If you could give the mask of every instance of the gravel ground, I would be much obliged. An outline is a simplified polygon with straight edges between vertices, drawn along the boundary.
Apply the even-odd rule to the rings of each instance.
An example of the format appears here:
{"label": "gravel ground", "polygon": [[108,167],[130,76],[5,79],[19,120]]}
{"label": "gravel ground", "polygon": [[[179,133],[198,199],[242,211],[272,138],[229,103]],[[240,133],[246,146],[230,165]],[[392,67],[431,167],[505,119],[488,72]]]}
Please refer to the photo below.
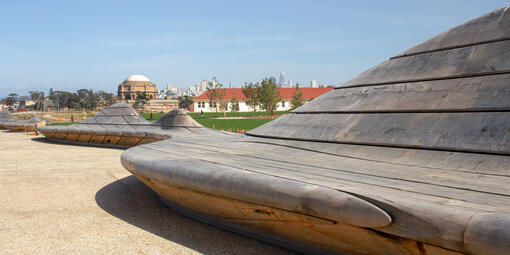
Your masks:
{"label": "gravel ground", "polygon": [[212,227],[190,219],[164,207],[157,199],[154,193],[125,170],[120,163],[120,155],[123,150],[55,144],[47,142],[41,137],[34,136],[0,130],[0,254],[293,254],[287,250]]}

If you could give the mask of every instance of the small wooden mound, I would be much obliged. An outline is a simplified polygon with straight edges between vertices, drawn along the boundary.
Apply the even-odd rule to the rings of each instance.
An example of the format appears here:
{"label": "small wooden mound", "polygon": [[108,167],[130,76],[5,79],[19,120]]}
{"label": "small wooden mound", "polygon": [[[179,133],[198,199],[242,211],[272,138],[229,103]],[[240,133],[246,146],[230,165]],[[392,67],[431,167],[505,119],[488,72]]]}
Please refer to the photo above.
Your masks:
{"label": "small wooden mound", "polygon": [[13,122],[17,120],[13,119],[11,113],[7,111],[0,111],[0,129],[5,129],[4,124],[11,122]]}
{"label": "small wooden mound", "polygon": [[77,124],[69,126],[51,126],[41,127],[36,129],[48,138],[54,141],[67,143],[114,147],[129,147],[153,142],[171,138],[176,135],[190,135],[198,133],[208,133],[212,131],[204,129],[184,112],[180,110],[174,110],[168,113],[155,122],[151,123],[139,116],[139,114],[126,103],[118,103],[109,107],[90,118]]}
{"label": "small wooden mound", "polygon": [[46,125],[46,120],[41,117],[37,116],[35,116],[25,121],[15,121],[3,122],[3,127],[11,131],[21,132],[22,131],[28,132],[29,131],[35,131],[37,127],[42,127]]}

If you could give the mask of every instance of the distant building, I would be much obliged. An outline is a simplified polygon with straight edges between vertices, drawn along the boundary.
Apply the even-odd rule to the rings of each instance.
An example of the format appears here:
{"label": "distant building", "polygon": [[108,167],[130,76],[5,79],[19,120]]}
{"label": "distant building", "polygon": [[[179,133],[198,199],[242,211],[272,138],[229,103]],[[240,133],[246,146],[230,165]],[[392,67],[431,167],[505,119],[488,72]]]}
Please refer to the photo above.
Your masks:
{"label": "distant building", "polygon": [[158,92],[157,85],[153,83],[146,77],[142,75],[133,75],[126,78],[123,83],[119,84],[118,89],[118,97],[122,100],[136,100],[137,93],[144,93],[148,99],[156,99]]}
{"label": "distant building", "polygon": [[200,84],[200,91],[205,91],[207,90],[208,80],[206,80],[204,79]]}
{"label": "distant building", "polygon": [[287,87],[287,83],[285,74],[284,72],[280,72],[280,79],[278,84],[280,88],[284,88]]}
{"label": "distant building", "polygon": [[[225,90],[225,96],[222,101],[229,101],[235,96],[239,103],[239,110],[242,112],[254,111],[245,103],[245,98],[242,92],[242,88],[229,88]],[[296,90],[296,88],[279,88],[279,92],[281,97],[282,97],[282,101],[278,103],[276,111],[283,111],[288,110],[292,107],[290,102],[291,102],[292,97]],[[210,106],[209,100],[206,93],[204,93],[194,98],[193,97],[194,103],[192,111],[197,112],[215,112],[215,107]],[[303,99],[307,101],[317,97],[333,89],[334,88],[300,88],[302,95]],[[227,111],[230,111],[232,105],[228,102]],[[262,110],[257,108],[258,112]]]}
{"label": "distant building", "polygon": [[311,80],[310,83],[310,87],[313,88],[317,88],[318,87],[317,82],[316,80]]}

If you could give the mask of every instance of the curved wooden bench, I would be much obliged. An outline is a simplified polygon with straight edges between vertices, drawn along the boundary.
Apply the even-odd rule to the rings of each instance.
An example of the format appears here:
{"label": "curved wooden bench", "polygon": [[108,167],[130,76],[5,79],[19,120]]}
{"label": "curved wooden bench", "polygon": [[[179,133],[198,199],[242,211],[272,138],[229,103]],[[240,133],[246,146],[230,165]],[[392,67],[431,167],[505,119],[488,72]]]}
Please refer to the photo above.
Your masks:
{"label": "curved wooden bench", "polygon": [[240,136],[221,136],[217,134],[176,136],[171,139],[133,147],[122,154],[122,165],[161,196],[165,203],[186,214],[212,224],[301,251],[303,244],[321,249],[306,252],[333,252],[351,254],[508,254],[510,246],[510,11],[508,7],[493,12],[445,32],[370,69],[330,92],[326,93],[289,114]]}

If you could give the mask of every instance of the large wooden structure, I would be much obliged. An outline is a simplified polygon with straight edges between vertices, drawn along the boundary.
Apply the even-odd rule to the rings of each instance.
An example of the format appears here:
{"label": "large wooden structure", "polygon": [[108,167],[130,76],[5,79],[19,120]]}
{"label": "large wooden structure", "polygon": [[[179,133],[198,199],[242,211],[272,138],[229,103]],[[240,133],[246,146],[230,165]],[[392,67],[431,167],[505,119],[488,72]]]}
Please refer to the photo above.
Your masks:
{"label": "large wooden structure", "polygon": [[174,136],[170,139],[134,147],[122,153],[122,163],[132,173],[159,194],[165,203],[195,218],[251,236],[310,253],[331,252],[350,254],[508,254],[510,249],[510,12],[508,7],[493,12],[445,32],[376,66],[289,114],[251,131],[245,136],[227,136],[218,134]]}
{"label": "large wooden structure", "polygon": [[151,125],[125,104],[114,105],[88,120],[70,127],[40,127],[40,131],[49,138],[61,141],[102,145],[135,146],[123,153],[121,160],[124,167],[156,192],[164,203],[187,215],[211,224],[306,253],[383,254],[487,254],[504,255],[510,250],[510,11],[508,7],[493,12],[452,29],[402,53],[359,75],[338,88],[319,97],[291,113],[243,135],[224,133],[203,128],[182,112],[172,111]]}

